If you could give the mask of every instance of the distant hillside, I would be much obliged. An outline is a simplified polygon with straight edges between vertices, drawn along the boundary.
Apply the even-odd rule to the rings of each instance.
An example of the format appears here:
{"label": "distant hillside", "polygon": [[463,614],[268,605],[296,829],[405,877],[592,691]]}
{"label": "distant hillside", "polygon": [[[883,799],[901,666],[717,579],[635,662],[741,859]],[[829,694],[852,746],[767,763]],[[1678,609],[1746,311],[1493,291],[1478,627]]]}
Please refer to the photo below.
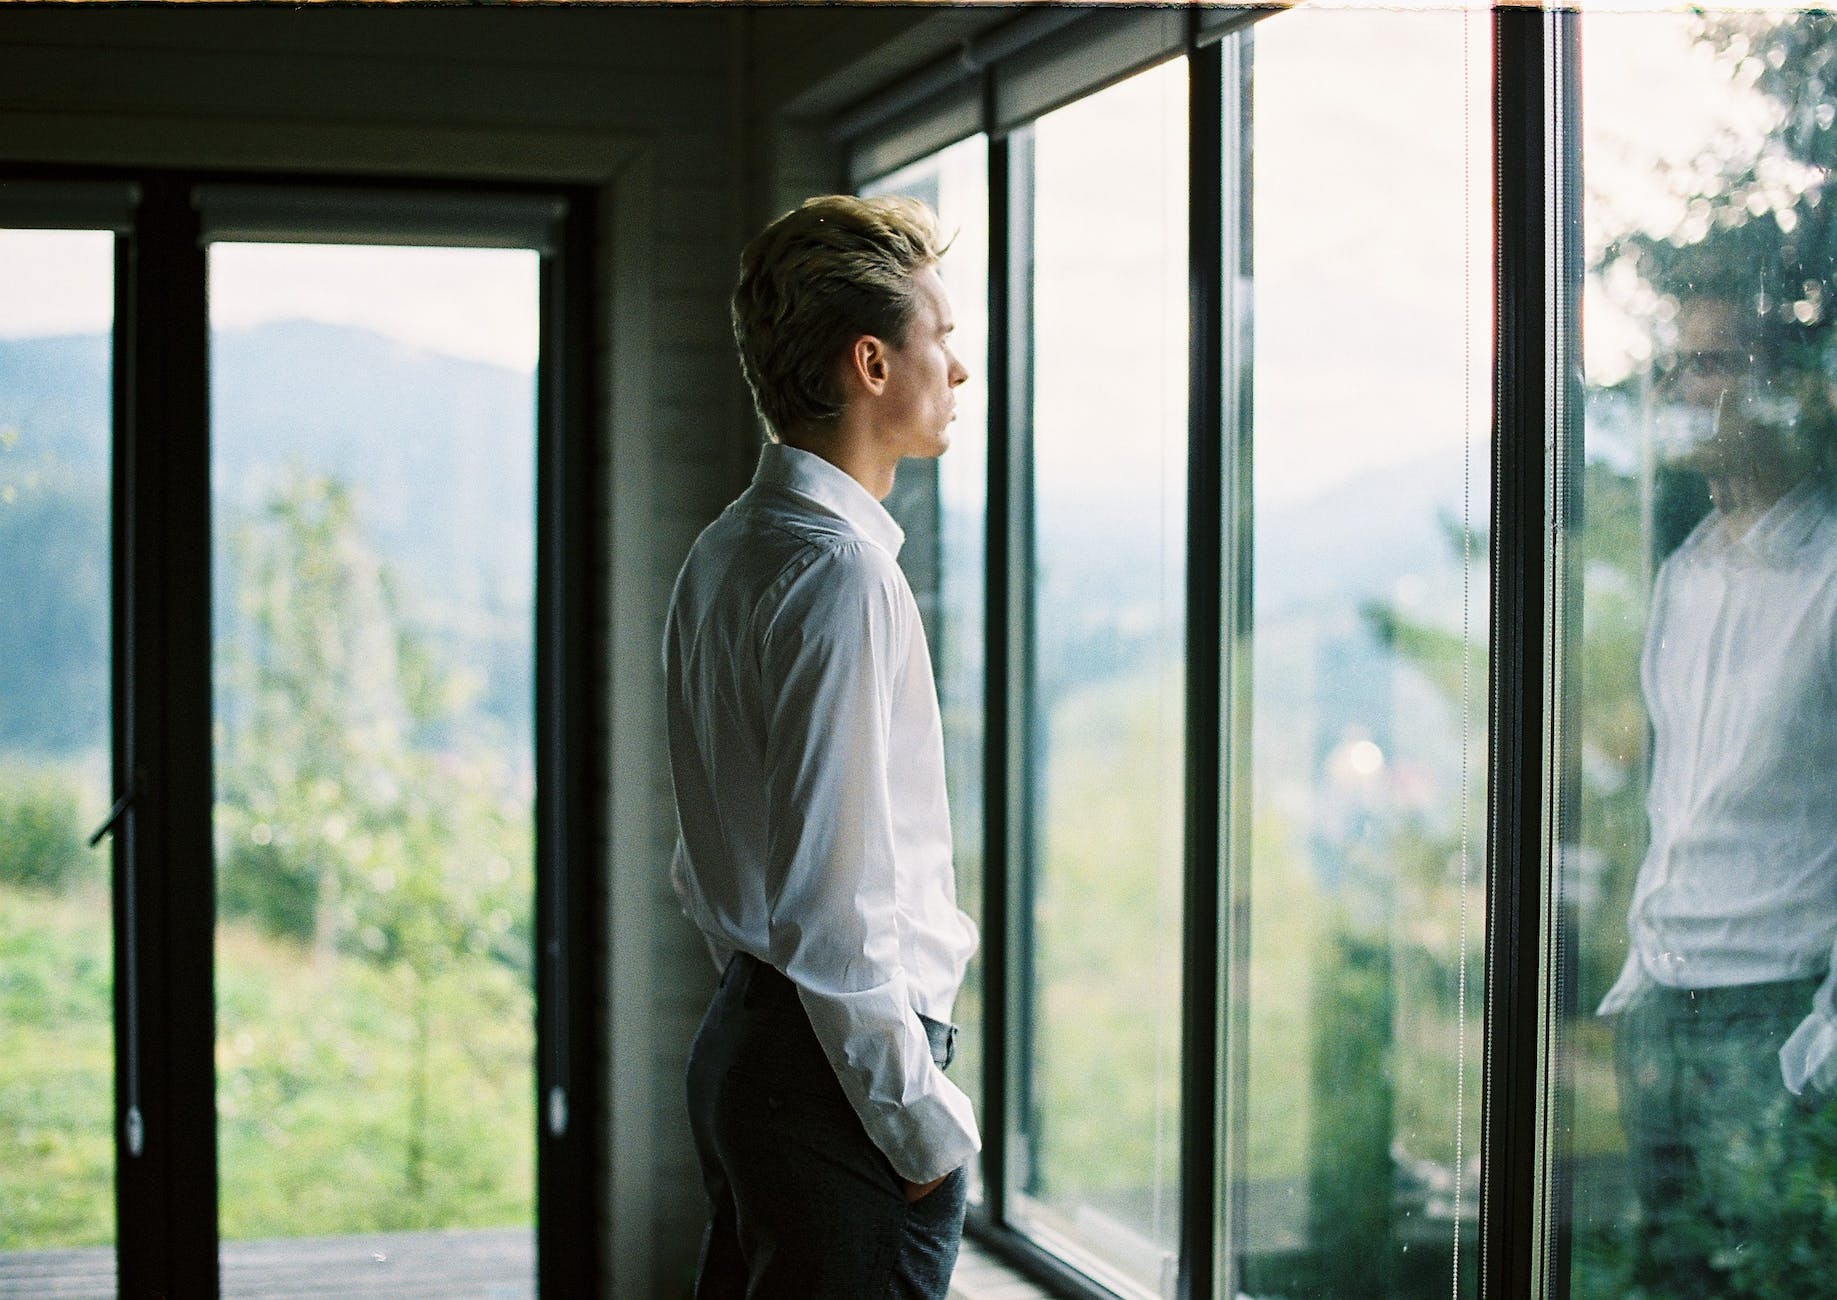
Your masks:
{"label": "distant hillside", "polygon": [[[219,333],[214,340],[212,410],[220,574],[228,571],[223,539],[264,502],[289,466],[340,476],[360,489],[364,525],[402,577],[419,621],[455,660],[487,667],[486,709],[518,728],[527,721],[530,679],[528,610],[532,584],[534,383],[530,375],[421,351],[364,330],[294,320]],[[33,470],[38,486],[0,514],[0,652],[0,747],[83,712],[70,699],[97,688],[106,658],[106,555],[97,548],[106,514],[109,345],[100,335],[0,342],[0,431],[18,431],[13,446],[0,445],[0,485]],[[1259,517],[1256,604],[1260,631],[1300,650],[1296,670],[1331,654],[1334,678],[1355,682],[1381,670],[1388,657],[1355,620],[1361,603],[1395,598],[1402,579],[1418,594],[1417,616],[1458,626],[1459,566],[1442,520],[1460,510],[1459,459],[1446,457],[1370,475]],[[1182,580],[1161,552],[1160,500],[1120,501],[1112,497],[1060,503],[1042,516],[1041,577],[1054,635],[1041,664],[1051,682],[1065,688],[1131,671],[1170,629],[1158,625],[1163,598],[1178,600]],[[1276,675],[1265,681],[1273,703],[1300,705],[1314,688]]]}
{"label": "distant hillside", "polygon": [[[417,619],[456,660],[487,665],[486,708],[517,727],[527,721],[530,682],[528,608],[534,584],[534,377],[492,365],[419,351],[372,332],[299,320],[218,332],[213,339],[211,402],[217,565],[227,573],[227,537],[269,497],[289,468],[339,477],[358,488],[362,523],[403,580]],[[109,343],[105,335],[0,341],[0,484],[13,484],[15,509],[0,517],[0,591],[12,596],[0,637],[0,746],[46,735],[42,723],[60,711],[89,715],[100,666],[71,662],[95,657],[106,644],[104,535],[109,451]],[[48,699],[45,676],[68,685],[69,700]]]}

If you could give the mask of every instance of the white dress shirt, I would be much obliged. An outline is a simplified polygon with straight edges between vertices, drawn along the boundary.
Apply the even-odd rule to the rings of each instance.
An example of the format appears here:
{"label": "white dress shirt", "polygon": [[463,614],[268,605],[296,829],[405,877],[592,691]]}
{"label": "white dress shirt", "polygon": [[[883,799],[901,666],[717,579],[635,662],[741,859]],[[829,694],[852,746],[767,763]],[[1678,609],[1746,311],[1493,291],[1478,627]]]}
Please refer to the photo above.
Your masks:
{"label": "white dress shirt", "polygon": [[[1637,879],[1629,917],[1631,948],[1624,970],[1599,1009],[1604,1014],[1624,1009],[1648,983],[1680,988],[1705,988],[1802,978],[1831,972],[1837,935],[1837,513],[1827,488],[1809,478],[1772,506],[1741,538],[1730,537],[1722,514],[1713,511],[1660,568],[1641,668],[1641,683],[1654,733],[1654,762],[1647,803],[1651,839]],[[1804,1021],[1780,1053],[1784,1081],[1794,1092],[1837,1084],[1837,975],[1826,979]]]}
{"label": "white dress shirt", "polygon": [[685,911],[708,940],[718,966],[743,951],[784,972],[794,982],[819,1042],[871,1137],[903,1178],[926,1183],[965,1164],[981,1145],[969,1100],[933,1062],[920,1014],[945,1022],[978,939],[974,924],[956,905],[940,714],[920,613],[896,557],[905,535],[885,509],[853,477],[813,454],[775,443],[764,448],[753,485],[698,537],[678,579],[664,636],[668,729],[680,834],[671,878]]}

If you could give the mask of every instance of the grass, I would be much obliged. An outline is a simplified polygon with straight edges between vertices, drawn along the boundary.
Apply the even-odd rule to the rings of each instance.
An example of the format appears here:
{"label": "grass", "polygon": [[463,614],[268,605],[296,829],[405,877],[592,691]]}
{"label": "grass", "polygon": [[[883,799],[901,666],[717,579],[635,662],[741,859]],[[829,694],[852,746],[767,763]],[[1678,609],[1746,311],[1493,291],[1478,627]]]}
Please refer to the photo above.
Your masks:
{"label": "grass", "polygon": [[[228,1240],[441,1227],[470,1228],[533,1222],[533,1002],[525,976],[489,960],[457,961],[426,981],[340,955],[316,963],[309,951],[242,926],[224,926],[217,952],[220,1232]],[[113,1237],[111,984],[107,894],[92,885],[63,895],[0,887],[0,1250],[108,1244]]]}
{"label": "grass", "polygon": [[63,896],[0,887],[0,1250],[106,1244],[114,1234],[112,985],[108,894],[92,883]]}
{"label": "grass", "polygon": [[[1040,1194],[1076,1198],[1139,1190],[1176,1176],[1180,974],[1180,736],[1177,718],[1157,728],[1157,683],[1136,677],[1086,688],[1059,701],[1052,716],[1041,872],[1034,906],[1040,995],[1035,1085]],[[1265,809],[1252,830],[1250,885],[1247,1142],[1238,1172],[1253,1182],[1303,1180],[1313,1159],[1313,1111],[1337,1098],[1312,1096],[1311,1069],[1323,997],[1333,997],[1335,973],[1322,965],[1335,916],[1335,896],[1308,870],[1302,834],[1281,812]],[[1411,1156],[1453,1162],[1458,1026],[1452,962],[1460,893],[1452,883],[1423,887],[1395,864],[1385,888],[1397,919],[1390,929],[1392,1022],[1378,1032],[1393,1093],[1392,1134]],[[1483,895],[1471,886],[1464,1158],[1477,1153],[1482,1075],[1480,1040],[1485,994],[1479,981]],[[1607,1145],[1618,1130],[1610,1093],[1601,1111],[1597,1042],[1577,1040],[1592,1144]]]}

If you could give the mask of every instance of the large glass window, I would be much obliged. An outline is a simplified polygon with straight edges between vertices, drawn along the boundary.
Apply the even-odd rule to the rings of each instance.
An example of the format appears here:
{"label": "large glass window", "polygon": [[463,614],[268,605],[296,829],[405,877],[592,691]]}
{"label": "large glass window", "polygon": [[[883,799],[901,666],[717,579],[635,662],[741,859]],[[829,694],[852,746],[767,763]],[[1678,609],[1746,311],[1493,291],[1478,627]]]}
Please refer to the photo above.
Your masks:
{"label": "large glass window", "polygon": [[1227,777],[1237,888],[1248,912],[1239,967],[1241,1091],[1230,1097],[1236,1266],[1247,1295],[1446,1294],[1456,1252],[1467,1248],[1456,1290],[1472,1290],[1479,1179],[1487,635],[1487,444],[1490,380],[1488,26],[1457,12],[1301,10],[1258,23],[1250,38],[1253,78],[1246,175],[1249,298],[1248,512],[1249,727]]}
{"label": "large glass window", "polygon": [[[937,461],[905,461],[885,504],[907,533],[900,560],[917,598],[934,668],[943,719],[947,781],[959,906],[982,923],[985,669],[984,643],[988,441],[988,264],[987,139],[979,134],[864,187],[867,194],[903,194],[928,202],[938,214],[949,249],[938,266],[953,312],[952,348],[971,374],[959,389],[949,451]],[[951,1017],[960,1029],[951,1077],[972,1099],[981,1099],[983,1071],[983,961],[972,961]]]}
{"label": "large glass window", "polygon": [[112,804],[110,683],[112,388],[115,238],[110,232],[0,230],[0,459],[0,1256],[0,1279],[15,1277],[23,1292],[110,1291],[115,1283],[113,972],[109,843],[91,849],[84,841]]}
{"label": "large glass window", "polygon": [[[534,1284],[533,694],[537,254],[517,251],[215,243],[210,251],[214,589],[217,1111],[226,1292],[266,1286],[275,1253],[238,1243],[299,1237],[281,1253],[298,1265],[354,1278],[353,1263],[389,1260],[506,1294],[527,1294]],[[376,1287],[401,1285],[377,1267]]]}
{"label": "large glass window", "polygon": [[1020,881],[1022,1060],[1009,1064],[1021,1110],[1013,1218],[1084,1268],[1132,1292],[1172,1294],[1179,1223],[1181,936],[1184,850],[1184,683],[1187,395],[1187,62],[1176,59],[1040,118],[1030,130],[1031,170],[1018,176],[1032,207],[1029,652],[1024,678],[1027,786],[1021,796],[1027,860],[1010,865]]}
{"label": "large glass window", "polygon": [[1584,413],[1567,480],[1576,527],[1564,573],[1572,616],[1562,658],[1569,685],[1556,787],[1562,790],[1556,997],[1561,1128],[1556,1284],[1579,1296],[1825,1294],[1837,1272],[1837,1102],[1837,1013],[1829,977],[1837,926],[1837,509],[1834,505],[1837,256],[1826,177],[1837,150],[1837,23],[1828,14],[1588,14],[1580,20],[1585,252]]}

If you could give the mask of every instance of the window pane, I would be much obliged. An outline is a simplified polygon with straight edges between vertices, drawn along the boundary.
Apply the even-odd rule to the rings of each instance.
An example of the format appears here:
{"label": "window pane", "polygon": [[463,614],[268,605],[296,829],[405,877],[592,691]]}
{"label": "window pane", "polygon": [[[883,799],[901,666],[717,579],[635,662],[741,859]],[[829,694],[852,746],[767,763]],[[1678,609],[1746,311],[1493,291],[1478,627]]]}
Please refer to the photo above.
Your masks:
{"label": "window pane", "polygon": [[1489,21],[1460,12],[1328,10],[1282,13],[1254,27],[1249,220],[1252,269],[1250,735],[1238,749],[1228,801],[1238,822],[1234,885],[1249,914],[1246,950],[1237,953],[1240,1084],[1230,1099],[1235,1262],[1242,1292],[1253,1295],[1447,1294],[1460,1252],[1459,1291],[1473,1290],[1480,1133],[1487,628],[1486,538],[1490,362]]}
{"label": "window pane", "polygon": [[1837,141],[1836,23],[1826,14],[1590,14],[1581,19],[1586,256],[1585,413],[1579,464],[1571,467],[1570,630],[1561,835],[1557,1074],[1564,1113],[1558,1273],[1577,1296],[1827,1294],[1837,1263],[1830,1208],[1837,1200],[1837,1016],[1826,981],[1837,936],[1837,511],[1832,502],[1837,258],[1824,183]]}
{"label": "window pane", "polygon": [[[0,1292],[113,1291],[115,1284],[113,966],[110,843],[88,849],[84,841],[112,804],[110,683],[113,235],[105,232],[0,230],[0,428]],[[57,1252],[27,1260],[19,1252]]]}
{"label": "window pane", "polygon": [[1179,1218],[1179,1093],[1183,845],[1187,299],[1187,65],[1170,62],[1040,119],[1033,129],[1032,629],[1025,742],[1030,759],[1023,951],[1023,1057],[1012,1070],[1024,1108],[1013,1217],[1044,1242],[1130,1292],[1172,1293]]}
{"label": "window pane", "polygon": [[404,1268],[424,1287],[527,1295],[533,1287],[533,599],[537,255],[526,252],[218,244],[211,249],[218,1088],[220,1220],[227,1294],[260,1292],[275,1260],[337,1280],[341,1294],[401,1286]]}
{"label": "window pane", "polygon": [[[915,591],[932,658],[943,716],[946,768],[959,905],[981,924],[983,832],[984,621],[987,485],[987,317],[988,283],[987,141],[977,135],[866,187],[869,194],[904,194],[924,200],[939,214],[945,237],[954,240],[938,267],[954,312],[953,349],[971,373],[957,392],[957,416],[948,453],[936,461],[908,461],[901,466],[886,505],[907,533],[899,559]],[[980,1112],[983,1054],[982,961],[971,962],[952,1015],[960,1030],[950,1076],[978,1105],[980,1122],[993,1122]]]}

